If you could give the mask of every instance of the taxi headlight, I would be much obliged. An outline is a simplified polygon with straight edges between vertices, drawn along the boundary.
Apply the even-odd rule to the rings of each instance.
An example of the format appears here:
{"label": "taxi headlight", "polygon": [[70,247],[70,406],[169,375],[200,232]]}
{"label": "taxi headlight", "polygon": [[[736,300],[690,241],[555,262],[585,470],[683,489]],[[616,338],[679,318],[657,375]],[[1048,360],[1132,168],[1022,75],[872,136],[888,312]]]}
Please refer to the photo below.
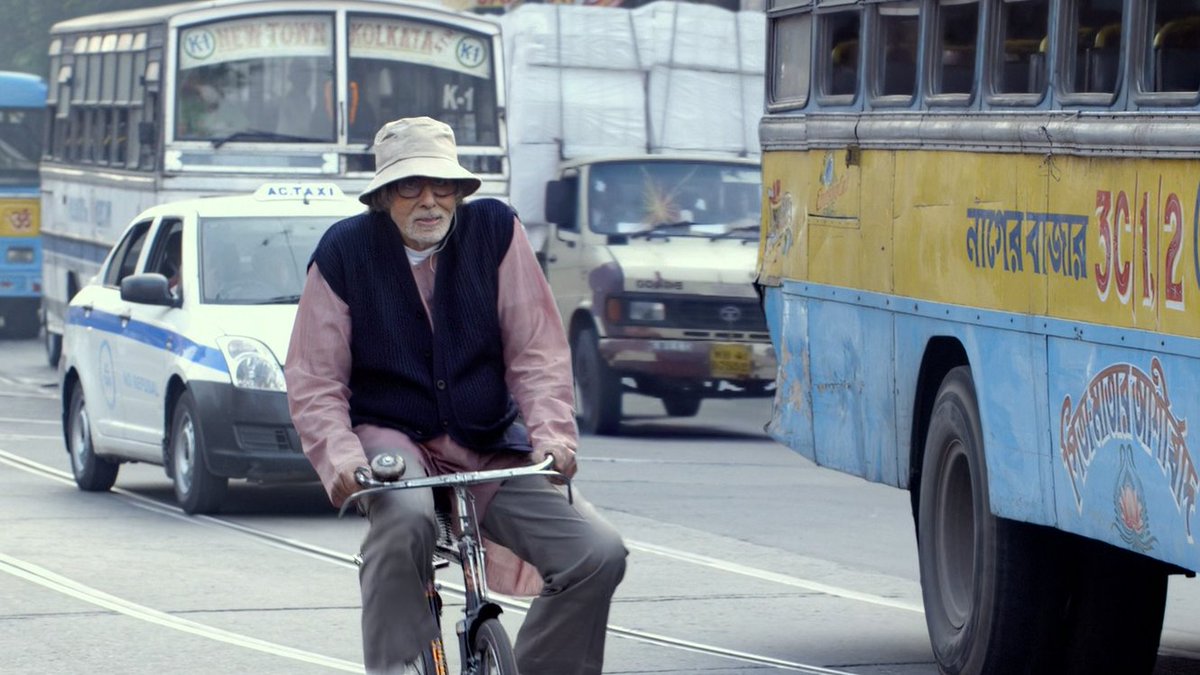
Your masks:
{"label": "taxi headlight", "polygon": [[246,337],[220,337],[217,341],[225,357],[231,376],[233,384],[237,387],[246,389],[285,392],[286,386],[282,370],[276,358],[269,348],[260,341]]}

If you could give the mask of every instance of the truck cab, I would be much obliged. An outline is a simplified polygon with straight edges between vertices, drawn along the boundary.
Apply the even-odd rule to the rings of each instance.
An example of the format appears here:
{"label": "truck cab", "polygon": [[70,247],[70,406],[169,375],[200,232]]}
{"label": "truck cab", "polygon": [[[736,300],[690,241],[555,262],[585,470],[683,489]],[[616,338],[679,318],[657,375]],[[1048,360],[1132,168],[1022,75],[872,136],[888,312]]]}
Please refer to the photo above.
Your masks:
{"label": "truck cab", "polygon": [[542,252],[544,266],[571,344],[576,386],[576,407],[582,432],[612,435],[620,430],[623,393],[634,392],[661,399],[669,416],[694,416],[705,398],[763,397],[772,395],[777,361],[753,284],[759,236],[762,197],[760,164],[754,160],[707,156],[647,155],[579,159],[563,163],[545,191],[546,236]]}

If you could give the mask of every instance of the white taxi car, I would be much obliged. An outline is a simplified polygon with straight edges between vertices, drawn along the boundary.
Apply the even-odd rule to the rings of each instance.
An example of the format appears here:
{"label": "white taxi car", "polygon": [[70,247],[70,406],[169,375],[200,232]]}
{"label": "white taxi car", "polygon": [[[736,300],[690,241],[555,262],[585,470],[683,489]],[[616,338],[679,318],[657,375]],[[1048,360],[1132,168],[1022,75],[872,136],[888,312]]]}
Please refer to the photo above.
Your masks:
{"label": "white taxi car", "polygon": [[316,479],[290,420],[282,368],[309,258],[321,236],[335,221],[362,212],[365,207],[332,184],[269,184],[250,195],[194,199],[157,206],[140,214],[128,227],[94,279],[71,300],[64,336],[62,392],[64,433],[75,479],[81,490],[104,491],[113,486],[121,462],[161,464],[172,481],[180,506],[190,514],[219,510],[230,478],[271,481]]}

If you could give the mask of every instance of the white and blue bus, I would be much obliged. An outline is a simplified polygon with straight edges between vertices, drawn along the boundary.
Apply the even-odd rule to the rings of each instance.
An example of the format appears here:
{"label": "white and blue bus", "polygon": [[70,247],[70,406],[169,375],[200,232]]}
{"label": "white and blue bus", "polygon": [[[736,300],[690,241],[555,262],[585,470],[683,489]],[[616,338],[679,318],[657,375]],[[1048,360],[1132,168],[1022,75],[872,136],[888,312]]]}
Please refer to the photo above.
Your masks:
{"label": "white and blue bus", "polygon": [[46,84],[41,78],[29,74],[14,72],[0,72],[0,336],[15,338],[33,338],[38,332],[38,313],[41,291],[41,273],[42,251],[39,233],[39,192],[38,163],[42,150]]}
{"label": "white and blue bus", "polygon": [[47,353],[52,364],[59,360],[64,306],[95,272],[125,225],[140,212],[156,204],[189,197],[250,192],[271,179],[331,181],[349,195],[364,187],[374,171],[373,136],[383,122],[419,114],[439,118],[454,127],[463,165],[484,179],[480,196],[508,198],[507,144],[503,115],[505,93],[499,24],[490,18],[424,4],[374,0],[211,0],[80,17],[53,25],[49,40],[48,145],[41,167],[45,258],[43,283]]}

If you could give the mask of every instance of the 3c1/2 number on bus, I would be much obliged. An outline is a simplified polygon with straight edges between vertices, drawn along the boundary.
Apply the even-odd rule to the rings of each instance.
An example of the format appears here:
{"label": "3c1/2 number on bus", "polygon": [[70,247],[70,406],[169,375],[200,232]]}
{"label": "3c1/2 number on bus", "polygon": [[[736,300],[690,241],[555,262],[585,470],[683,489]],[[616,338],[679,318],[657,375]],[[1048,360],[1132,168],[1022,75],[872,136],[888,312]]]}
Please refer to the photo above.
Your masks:
{"label": "3c1/2 number on bus", "polygon": [[[1185,221],[1182,203],[1177,194],[1169,192],[1161,204],[1160,235],[1166,241],[1160,252],[1151,248],[1152,231],[1150,193],[1144,190],[1132,203],[1125,190],[1115,193],[1098,189],[1096,200],[1097,227],[1102,259],[1093,267],[1097,290],[1101,301],[1107,301],[1112,290],[1121,304],[1129,304],[1133,298],[1136,275],[1140,299],[1143,306],[1154,307],[1160,300],[1159,294],[1161,285],[1161,300],[1167,309],[1183,311],[1185,307],[1183,275],[1186,268],[1182,268]],[[1194,244],[1200,237],[1200,187],[1198,187],[1196,207],[1192,221],[1193,261],[1195,279],[1200,283],[1200,251]],[[1123,240],[1130,236],[1133,240],[1124,252]]]}

